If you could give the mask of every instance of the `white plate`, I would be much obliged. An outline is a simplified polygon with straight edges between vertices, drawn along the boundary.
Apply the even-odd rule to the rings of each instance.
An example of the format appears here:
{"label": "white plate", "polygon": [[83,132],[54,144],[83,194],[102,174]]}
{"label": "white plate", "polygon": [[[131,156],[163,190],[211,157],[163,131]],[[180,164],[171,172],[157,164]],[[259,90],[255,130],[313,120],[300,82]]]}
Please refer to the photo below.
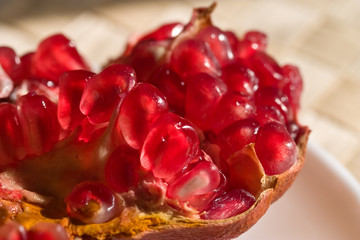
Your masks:
{"label": "white plate", "polygon": [[360,186],[358,182],[342,165],[326,152],[312,143],[308,143],[307,158],[304,168],[299,174],[293,185],[285,194],[285,195],[272,205],[268,211],[259,221],[255,226],[235,240],[360,240]]}

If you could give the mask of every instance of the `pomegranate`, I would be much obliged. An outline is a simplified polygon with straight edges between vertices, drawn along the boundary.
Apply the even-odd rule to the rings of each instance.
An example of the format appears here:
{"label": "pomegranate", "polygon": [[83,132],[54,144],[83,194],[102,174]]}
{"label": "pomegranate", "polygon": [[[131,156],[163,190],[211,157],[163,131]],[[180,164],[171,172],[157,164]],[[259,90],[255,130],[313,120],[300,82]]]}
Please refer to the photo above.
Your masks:
{"label": "pomegranate", "polygon": [[63,35],[57,34],[43,40],[34,51],[19,57],[10,47],[0,47],[0,239],[231,239],[248,230],[290,186],[303,165],[309,129],[298,122],[302,81],[299,69],[292,65],[281,66],[266,52],[267,38],[264,33],[252,31],[239,38],[231,31],[223,31],[212,24],[210,16],[216,4],[209,7],[195,9],[189,24],[171,23],[145,34],[135,42],[129,43],[124,53],[108,63],[97,74],[92,70],[70,40]]}

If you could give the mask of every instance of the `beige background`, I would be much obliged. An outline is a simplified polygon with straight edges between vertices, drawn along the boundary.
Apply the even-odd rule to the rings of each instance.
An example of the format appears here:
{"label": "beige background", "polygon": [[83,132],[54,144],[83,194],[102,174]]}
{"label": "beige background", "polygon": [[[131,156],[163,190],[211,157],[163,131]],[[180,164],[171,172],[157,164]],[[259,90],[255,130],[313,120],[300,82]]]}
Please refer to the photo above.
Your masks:
{"label": "beige background", "polygon": [[[230,29],[241,35],[248,29],[258,29],[267,33],[270,40],[269,51],[281,64],[292,63],[300,66],[305,82],[305,89],[302,101],[301,121],[312,128],[311,141],[319,145],[330,153],[345,166],[360,181],[360,40],[360,0],[304,0],[300,1],[282,0],[218,0],[218,6],[213,15],[214,24],[225,29]],[[150,30],[163,23],[170,21],[188,22],[193,6],[206,6],[213,2],[208,0],[184,1],[103,1],[97,0],[60,1],[0,0],[0,45],[11,45],[20,55],[35,48],[40,39],[57,32],[62,32],[75,41],[80,52],[96,67],[122,51],[128,38],[133,34]]]}

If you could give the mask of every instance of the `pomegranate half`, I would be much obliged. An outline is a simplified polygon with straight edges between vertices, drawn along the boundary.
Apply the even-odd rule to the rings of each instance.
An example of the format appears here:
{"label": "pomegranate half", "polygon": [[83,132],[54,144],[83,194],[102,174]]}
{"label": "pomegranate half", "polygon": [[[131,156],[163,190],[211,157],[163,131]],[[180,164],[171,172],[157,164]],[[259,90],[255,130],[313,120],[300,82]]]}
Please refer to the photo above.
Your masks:
{"label": "pomegranate half", "polygon": [[19,239],[230,239],[238,236],[254,225],[274,202],[289,188],[304,164],[307,141],[310,130],[297,121],[303,82],[298,68],[292,65],[281,66],[266,52],[267,38],[262,32],[250,31],[239,39],[233,32],[221,30],[212,24],[210,16],[216,4],[209,7],[195,9],[190,22],[166,24],[128,44],[123,54],[106,64],[100,72],[95,73],[77,50],[73,42],[60,33],[44,39],[33,52],[19,56],[10,47],[0,47],[0,240],[10,236]]}

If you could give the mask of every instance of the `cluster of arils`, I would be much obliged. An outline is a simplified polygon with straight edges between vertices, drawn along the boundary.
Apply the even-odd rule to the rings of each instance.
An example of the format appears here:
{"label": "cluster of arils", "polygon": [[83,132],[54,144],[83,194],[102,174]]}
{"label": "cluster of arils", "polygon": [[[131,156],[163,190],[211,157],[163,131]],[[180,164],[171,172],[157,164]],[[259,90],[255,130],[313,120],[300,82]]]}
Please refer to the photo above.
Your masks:
{"label": "cluster of arils", "polygon": [[61,34],[54,35],[42,41],[34,52],[19,57],[10,47],[0,47],[0,179],[18,178],[16,194],[8,194],[12,189],[9,182],[3,181],[0,185],[0,198],[4,200],[35,202],[45,208],[54,207],[54,203],[65,202],[63,217],[69,216],[76,223],[104,223],[128,213],[127,209],[137,206],[140,211],[166,211],[196,219],[225,219],[238,215],[253,206],[263,191],[270,186],[265,178],[286,172],[297,162],[298,156],[297,144],[304,131],[297,121],[302,82],[298,69],[291,65],[281,66],[265,52],[267,38],[262,32],[250,31],[239,40],[231,31],[223,31],[211,24],[210,9],[195,9],[193,17],[187,25],[175,23],[165,25],[129,44],[123,55],[107,64],[99,73],[94,73],[76,50],[73,43]]}

